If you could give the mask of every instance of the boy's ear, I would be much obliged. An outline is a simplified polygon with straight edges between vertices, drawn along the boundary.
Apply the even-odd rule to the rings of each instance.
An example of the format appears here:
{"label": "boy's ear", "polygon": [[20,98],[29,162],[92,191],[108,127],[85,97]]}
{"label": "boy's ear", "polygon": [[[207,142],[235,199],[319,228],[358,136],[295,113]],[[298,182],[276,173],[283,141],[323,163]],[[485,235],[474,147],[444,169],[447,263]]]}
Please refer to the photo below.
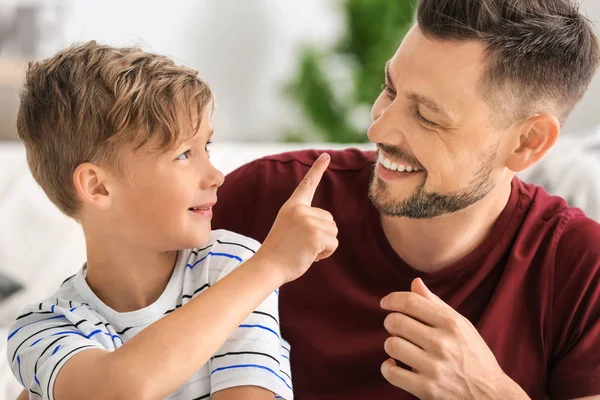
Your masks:
{"label": "boy's ear", "polygon": [[506,166],[513,172],[519,172],[524,170],[538,162],[554,145],[557,141],[560,130],[560,122],[556,116],[549,114],[541,114],[530,118],[524,123],[520,129],[519,136],[519,142],[510,155]]}
{"label": "boy's ear", "polygon": [[87,162],[79,165],[75,170],[73,175],[73,179],[77,194],[81,201],[101,210],[107,209],[111,205],[112,199],[109,188],[108,174],[100,167],[92,163]]}

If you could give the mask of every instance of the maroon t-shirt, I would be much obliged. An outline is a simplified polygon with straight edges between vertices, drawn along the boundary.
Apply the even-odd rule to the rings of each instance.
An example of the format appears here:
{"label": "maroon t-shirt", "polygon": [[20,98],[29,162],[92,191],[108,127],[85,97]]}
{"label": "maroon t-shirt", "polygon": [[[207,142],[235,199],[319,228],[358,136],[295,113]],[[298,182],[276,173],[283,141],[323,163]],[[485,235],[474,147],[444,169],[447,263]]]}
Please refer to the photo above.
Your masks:
{"label": "maroon t-shirt", "polygon": [[[280,293],[280,313],[282,333],[292,346],[291,363],[295,395],[301,400],[323,400],[408,399],[413,397],[384,380],[379,367],[387,358],[383,346],[388,334],[382,325],[387,313],[379,307],[381,298],[394,291],[409,291],[411,280],[420,276],[430,289],[475,325],[505,372],[534,399],[554,398],[561,399],[600,394],[600,225],[585,216],[580,210],[568,207],[562,199],[550,196],[542,189],[514,179],[509,202],[485,241],[472,253],[440,272],[423,274],[407,265],[393,250],[383,233],[379,215],[366,196],[373,167],[374,153],[355,150],[330,151],[332,159],[315,196],[313,205],[331,211],[339,228],[339,248],[329,259],[316,263],[303,277],[282,287]],[[321,152],[302,151],[268,157],[246,165],[229,175],[219,193],[212,227],[228,229],[264,241],[282,204],[286,201]]]}

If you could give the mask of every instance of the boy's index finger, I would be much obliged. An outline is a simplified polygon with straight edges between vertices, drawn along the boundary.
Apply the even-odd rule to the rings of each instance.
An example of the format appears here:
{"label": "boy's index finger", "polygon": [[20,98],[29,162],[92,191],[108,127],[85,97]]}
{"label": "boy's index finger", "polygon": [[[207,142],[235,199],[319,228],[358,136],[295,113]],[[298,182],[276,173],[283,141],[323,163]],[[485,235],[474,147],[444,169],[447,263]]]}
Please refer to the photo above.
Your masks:
{"label": "boy's index finger", "polygon": [[330,155],[326,153],[322,153],[319,157],[313,164],[288,201],[290,201],[310,206],[317,188],[330,162]]}

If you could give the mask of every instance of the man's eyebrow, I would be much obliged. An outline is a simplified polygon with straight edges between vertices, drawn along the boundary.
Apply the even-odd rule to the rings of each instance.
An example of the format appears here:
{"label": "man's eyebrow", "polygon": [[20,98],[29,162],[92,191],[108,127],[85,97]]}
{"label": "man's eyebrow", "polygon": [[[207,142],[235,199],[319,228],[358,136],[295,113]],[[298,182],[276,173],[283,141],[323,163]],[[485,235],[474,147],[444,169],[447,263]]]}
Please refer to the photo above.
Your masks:
{"label": "man's eyebrow", "polygon": [[[450,120],[454,120],[450,113],[446,111],[434,101],[422,95],[414,93],[408,93],[407,96],[408,99],[414,101],[423,105],[429,109],[433,112],[446,119]],[[390,67],[391,60],[387,60],[385,67],[385,71],[386,83],[390,88],[390,89],[394,90],[394,85],[393,80],[391,76]]]}
{"label": "man's eyebrow", "polygon": [[389,60],[386,62],[385,69],[385,73],[386,83],[389,87],[390,85],[390,89],[394,89],[394,86],[392,78],[391,79],[390,67],[389,67],[391,60]]}
{"label": "man's eyebrow", "polygon": [[433,112],[444,118],[449,120],[453,120],[452,116],[440,106],[430,99],[424,96],[414,93],[408,93],[407,98],[425,106]]}

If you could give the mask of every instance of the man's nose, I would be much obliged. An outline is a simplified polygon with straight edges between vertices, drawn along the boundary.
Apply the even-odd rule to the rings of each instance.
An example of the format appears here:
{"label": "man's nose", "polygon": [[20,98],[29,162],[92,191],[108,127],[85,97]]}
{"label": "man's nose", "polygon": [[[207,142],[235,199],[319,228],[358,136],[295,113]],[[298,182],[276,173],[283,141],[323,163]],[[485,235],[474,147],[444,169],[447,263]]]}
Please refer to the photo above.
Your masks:
{"label": "man's nose", "polygon": [[393,103],[384,108],[380,106],[379,107],[376,102],[372,112],[372,117],[373,121],[368,130],[367,135],[372,143],[380,143],[397,146],[400,145],[405,144],[406,138],[403,128],[405,124],[404,118],[401,114],[399,110],[395,107]]}

